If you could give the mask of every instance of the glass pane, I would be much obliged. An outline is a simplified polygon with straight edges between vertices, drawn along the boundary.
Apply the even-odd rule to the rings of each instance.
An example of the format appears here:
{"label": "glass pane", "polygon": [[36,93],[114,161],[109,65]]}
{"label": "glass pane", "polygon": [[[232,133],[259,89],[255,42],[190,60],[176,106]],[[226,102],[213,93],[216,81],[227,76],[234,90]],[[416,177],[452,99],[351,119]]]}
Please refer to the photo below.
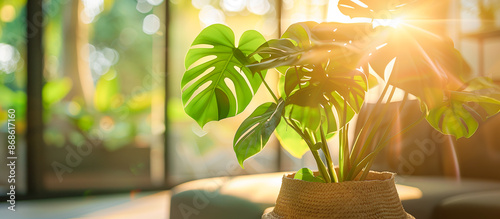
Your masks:
{"label": "glass pane", "polygon": [[500,28],[500,17],[499,2],[496,0],[461,0],[461,10],[460,14],[462,19],[461,20],[461,31],[465,33],[475,32],[480,31],[489,31]]}
{"label": "glass pane", "polygon": [[463,55],[471,66],[473,70],[477,75],[490,77],[498,83],[500,80],[500,72],[498,71],[500,64],[496,55],[496,51],[500,48],[499,38],[500,34],[500,2],[496,0],[468,0],[470,1],[460,0],[458,5],[456,14],[459,19],[456,29],[460,40],[457,44]]}
{"label": "glass pane", "polygon": [[[25,138],[26,128],[26,105],[27,101],[26,96],[26,39],[26,0],[5,0],[0,2],[0,159],[3,163],[0,166],[0,193],[4,195],[9,192],[8,188],[12,185],[16,186],[15,194],[24,194],[26,191],[26,146]],[[4,164],[15,162],[15,169],[11,170],[10,166]]]}
{"label": "glass pane", "polygon": [[44,35],[45,63],[44,77],[46,82],[43,88],[44,118],[45,128],[43,137],[46,145],[46,160],[43,184],[49,190],[68,190],[73,189],[89,191],[103,189],[107,190],[141,188],[163,185],[164,179],[164,83],[164,41],[165,4],[160,0],[137,1],[91,0],[69,1],[45,0],[44,5],[46,24]]}
{"label": "glass pane", "polygon": [[[184,58],[192,42],[202,29],[214,23],[221,23],[230,27],[235,33],[235,38],[239,39],[243,32],[250,29],[255,29],[262,33],[268,39],[278,37],[277,0],[239,1],[231,1],[221,0],[211,1],[197,0],[189,1],[171,0],[171,14],[169,42],[169,82],[168,86],[170,98],[168,111],[169,127],[168,147],[169,177],[170,182],[175,184],[189,179],[214,176],[277,171],[277,141],[273,137],[261,153],[245,161],[245,169],[240,168],[232,147],[233,138],[239,124],[259,105],[267,101],[273,101],[270,95],[262,85],[254,99],[243,113],[233,118],[225,119],[219,122],[209,122],[203,129],[198,126],[196,122],[185,114],[182,106],[180,84],[181,78],[185,70],[184,63]],[[267,78],[277,83],[277,72],[269,72]]]}

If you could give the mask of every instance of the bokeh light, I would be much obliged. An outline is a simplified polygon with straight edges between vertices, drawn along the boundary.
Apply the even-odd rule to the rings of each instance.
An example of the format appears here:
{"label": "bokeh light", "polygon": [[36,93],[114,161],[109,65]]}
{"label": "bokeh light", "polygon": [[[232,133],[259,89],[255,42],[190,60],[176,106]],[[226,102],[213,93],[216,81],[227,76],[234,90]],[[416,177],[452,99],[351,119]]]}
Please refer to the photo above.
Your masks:
{"label": "bokeh light", "polygon": [[268,13],[271,8],[271,5],[268,0],[253,0],[247,2],[247,9],[252,13],[259,15],[263,15],[267,13]]}
{"label": "bokeh light", "polygon": [[200,9],[201,9],[206,6],[210,5],[211,1],[212,0],[192,0],[192,4],[195,8]]}
{"label": "bokeh light", "polygon": [[67,108],[68,113],[72,116],[76,116],[81,112],[81,108],[80,104],[75,101],[72,101],[68,103]]}
{"label": "bokeh light", "polygon": [[17,68],[18,63],[20,59],[20,54],[16,48],[8,44],[0,43],[0,72],[5,72],[3,73],[9,74],[15,72]]}
{"label": "bokeh light", "polygon": [[144,18],[143,25],[143,32],[149,35],[155,34],[159,29],[160,27],[160,20],[157,16],[153,14],[149,14]]}
{"label": "bokeh light", "polygon": [[231,12],[239,12],[245,9],[246,1],[247,0],[222,0],[220,3],[220,4],[224,11]]}
{"label": "bokeh light", "polygon": [[148,3],[154,6],[156,6],[160,5],[163,1],[164,0],[147,0]]}
{"label": "bokeh light", "polygon": [[16,13],[15,8],[11,5],[4,5],[0,10],[0,19],[4,22],[11,22],[16,17]]}
{"label": "bokeh light", "polygon": [[214,24],[219,23],[224,24],[225,22],[225,16],[223,12],[221,10],[217,9],[210,5],[206,5],[201,9],[199,14],[199,18],[202,23],[204,27]]}
{"label": "bokeh light", "polygon": [[110,117],[109,116],[106,116],[102,117],[99,124],[100,124],[100,128],[105,132],[109,132],[113,129],[115,124],[114,120]]}
{"label": "bokeh light", "polygon": [[153,9],[153,5],[152,5],[148,2],[145,0],[139,0],[137,3],[136,8],[139,12],[143,13],[147,13],[151,11]]}
{"label": "bokeh light", "polygon": [[81,16],[81,21],[84,23],[88,23],[86,24],[93,22],[96,16],[100,14],[103,11],[104,7],[104,0],[82,0],[84,7],[83,13]]}
{"label": "bokeh light", "polygon": [[88,57],[89,66],[93,77],[95,81],[101,76],[108,72],[111,66],[115,65],[119,59],[119,55],[117,51],[111,48],[107,47],[100,49],[91,44],[87,44],[88,52],[88,56],[82,55],[82,57],[86,58]]}

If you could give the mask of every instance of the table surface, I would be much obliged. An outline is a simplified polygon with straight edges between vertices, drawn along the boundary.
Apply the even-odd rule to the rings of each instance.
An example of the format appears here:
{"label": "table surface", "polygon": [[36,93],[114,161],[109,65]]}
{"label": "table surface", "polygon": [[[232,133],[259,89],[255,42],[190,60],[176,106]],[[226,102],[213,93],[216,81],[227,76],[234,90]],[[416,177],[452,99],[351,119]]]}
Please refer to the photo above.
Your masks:
{"label": "table surface", "polygon": [[16,202],[16,211],[13,212],[7,209],[9,203],[4,203],[0,204],[0,218],[17,219],[42,219],[77,218],[118,218],[122,219],[143,218],[168,218],[170,202],[170,191],[159,191],[157,192],[147,192],[124,194],[63,198],[38,200],[20,201]]}

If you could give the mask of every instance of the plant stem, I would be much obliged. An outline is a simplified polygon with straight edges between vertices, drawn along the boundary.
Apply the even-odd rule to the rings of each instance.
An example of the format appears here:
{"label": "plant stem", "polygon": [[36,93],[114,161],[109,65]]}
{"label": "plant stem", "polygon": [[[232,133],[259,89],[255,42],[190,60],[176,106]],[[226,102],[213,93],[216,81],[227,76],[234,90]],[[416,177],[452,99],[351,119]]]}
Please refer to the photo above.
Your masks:
{"label": "plant stem", "polygon": [[[328,183],[332,182],[328,172],[319,154],[318,150],[313,149],[314,145],[312,144],[308,146],[317,164],[318,168],[319,171],[327,183]],[[314,143],[314,141],[311,135],[306,131],[302,134],[308,138]]]}
{"label": "plant stem", "polygon": [[343,182],[344,180],[344,164],[345,156],[344,158],[345,153],[344,152],[344,146],[343,148],[344,143],[344,139],[343,129],[340,129],[339,132],[339,182]]}
{"label": "plant stem", "polygon": [[345,163],[344,168],[347,168],[347,170],[350,170],[352,166],[350,164],[350,160],[349,143],[348,135],[349,129],[349,124],[346,124],[344,128],[344,133],[343,131],[344,137],[344,146],[343,144],[344,149],[344,153]]}
{"label": "plant stem", "polygon": [[[389,106],[389,102],[390,102],[394,94],[395,90],[394,86],[391,90],[391,93],[390,93],[386,103],[383,108],[379,115],[383,115],[378,117],[375,123],[372,127],[369,133],[368,137],[364,143],[359,154],[358,153],[354,162],[357,163],[360,161],[371,143],[376,133],[374,130],[376,130],[379,128],[383,118],[386,113]],[[374,108],[374,111],[372,111],[371,115],[375,115],[376,110]]]}
{"label": "plant stem", "polygon": [[330,177],[326,169],[325,165],[322,161],[319,155],[318,151],[313,149],[314,145],[314,141],[311,136],[306,133],[302,132],[296,123],[290,118],[290,122],[284,115],[282,116],[286,123],[296,131],[304,140],[308,146],[317,164],[319,173],[325,180],[328,183],[332,182]]}
{"label": "plant stem", "polygon": [[335,169],[332,162],[331,155],[329,149],[324,131],[322,125],[320,125],[321,138],[322,146],[322,150],[325,154],[328,169],[332,182],[338,182],[338,177]]}
{"label": "plant stem", "polygon": [[[385,142],[381,144],[380,144],[382,140],[384,140],[390,132],[391,128],[393,124],[396,120],[396,117],[393,117],[393,118],[388,126],[384,132],[384,133],[374,150],[371,154],[373,154],[372,158],[370,158],[364,169],[362,176],[360,178],[361,181],[365,180],[367,175],[369,172],[377,154],[381,151],[384,146],[385,148]],[[359,173],[353,173],[356,175]]]}
{"label": "plant stem", "polygon": [[341,123],[344,127],[340,130],[339,143],[339,154],[340,160],[339,164],[340,174],[340,181],[345,181],[346,179],[347,172],[350,168],[349,162],[350,163],[349,157],[350,155],[349,153],[348,132],[347,115],[347,102],[344,98],[343,113],[341,120]]}
{"label": "plant stem", "polygon": [[[357,156],[359,153],[360,147],[359,149],[360,145],[359,139],[360,140],[364,139],[364,135],[366,134],[367,124],[371,123],[374,118],[374,113],[370,113],[367,120],[363,125],[353,145],[353,147],[351,151],[351,161],[353,162],[356,160],[354,156]],[[387,92],[389,87],[389,83],[386,83],[382,92],[372,112],[376,110],[380,105]]]}
{"label": "plant stem", "polygon": [[[393,118],[388,126],[385,131],[383,135],[377,145],[371,153],[366,156],[358,163],[356,163],[357,168],[352,172],[349,174],[355,177],[358,175],[361,170],[362,170],[364,166],[366,171],[367,170],[371,167],[371,164],[374,160],[377,154],[381,151],[383,147],[385,147],[385,142],[381,143],[387,136],[389,133],[397,117],[393,117]],[[401,107],[400,105],[401,110],[404,105],[405,101],[404,100]],[[384,146],[381,147],[381,145],[384,145]],[[366,169],[367,166],[369,168],[367,169]],[[363,176],[362,177],[364,180]]]}
{"label": "plant stem", "polygon": [[[357,165],[361,166],[365,166],[365,173],[364,171],[360,179],[361,180],[365,180],[366,176],[374,161],[376,155],[393,139],[398,136],[406,133],[417,125],[425,118],[425,114],[423,113],[422,113],[418,120],[414,122],[410,125],[401,131],[388,138],[387,137],[390,132],[389,133],[390,126],[391,128],[393,124],[395,120],[396,119],[393,119],[384,134],[380,141],[375,148],[375,150],[363,159],[363,161]],[[399,111],[401,112],[407,100],[408,95],[406,92],[403,100],[400,106]],[[357,170],[356,176],[360,170]]]}
{"label": "plant stem", "polygon": [[364,169],[364,170],[359,180],[362,181],[364,181],[366,178],[370,170],[374,160],[376,159],[371,159],[368,163]]}
{"label": "plant stem", "polygon": [[276,103],[278,103],[278,99],[277,97],[272,90],[265,80],[261,72],[258,72],[259,75],[262,80],[263,83],[269,92],[272,96]]}
{"label": "plant stem", "polygon": [[[386,130],[383,135],[381,139],[373,151],[362,159],[360,162],[355,164],[356,168],[355,168],[349,173],[349,177],[355,178],[361,171],[365,166],[365,170],[369,171],[369,167],[368,169],[366,169],[367,166],[371,167],[371,162],[373,162],[376,156],[380,151],[384,147],[380,147],[381,143],[381,141],[385,139],[389,133],[390,128],[389,127],[393,127],[392,126],[395,120],[395,118],[393,118],[390,124]],[[381,144],[383,145],[385,142]]]}
{"label": "plant stem", "polygon": [[[351,165],[355,167],[350,170],[346,179],[351,180],[355,178],[361,170],[363,166],[359,165],[363,162],[369,154],[365,156],[370,145],[377,131],[373,131],[379,129],[383,118],[383,116],[379,116],[375,122],[375,123],[371,128],[367,138],[365,139],[360,151],[357,151],[356,155],[352,154],[352,161]],[[370,114],[368,119],[371,123],[373,117],[378,110],[381,106],[381,100],[385,97],[386,89],[384,89],[383,95],[380,97],[371,113]],[[395,90],[393,86],[388,97],[387,102],[382,109],[378,114],[381,115],[385,115],[388,109],[389,103],[393,97]],[[367,127],[368,121],[364,125],[362,131],[367,131]],[[389,125],[387,131],[392,125]],[[365,133],[360,132],[359,136],[360,135]],[[359,140],[359,138],[356,139]],[[391,123],[392,124],[393,120]]]}
{"label": "plant stem", "polygon": [[327,183],[331,183],[332,181],[325,167],[325,165],[321,159],[317,150],[311,150],[312,153],[314,157],[318,167],[320,173]]}
{"label": "plant stem", "polygon": [[[389,125],[385,131],[381,139],[377,145],[372,153],[370,153],[374,155],[372,157],[367,160],[369,160],[365,167],[365,168],[361,177],[360,178],[361,181],[365,180],[369,172],[377,154],[383,149],[392,138],[389,139],[383,142],[382,141],[382,140],[386,139],[388,135],[390,132],[392,126],[396,119],[395,118],[397,117],[394,117],[391,121]],[[405,101],[403,101],[402,105],[404,105]],[[403,107],[399,108],[402,109],[402,108]],[[356,173],[355,173],[356,175],[358,174]]]}
{"label": "plant stem", "polygon": [[372,152],[363,159],[360,163],[356,164],[356,165],[349,173],[349,178],[352,179],[356,177],[363,168],[364,167],[375,157],[376,153],[374,152]]}

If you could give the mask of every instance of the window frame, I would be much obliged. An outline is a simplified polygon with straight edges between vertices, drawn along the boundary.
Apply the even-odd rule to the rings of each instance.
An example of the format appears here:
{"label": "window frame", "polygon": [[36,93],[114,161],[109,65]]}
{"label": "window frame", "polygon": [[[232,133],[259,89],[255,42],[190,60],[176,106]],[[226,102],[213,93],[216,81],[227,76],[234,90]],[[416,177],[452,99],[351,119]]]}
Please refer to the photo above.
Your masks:
{"label": "window frame", "polygon": [[[45,188],[43,183],[44,171],[44,166],[46,159],[46,150],[47,146],[44,142],[43,136],[44,126],[42,114],[43,112],[42,91],[44,84],[44,79],[43,75],[44,67],[44,58],[43,37],[45,25],[44,21],[43,0],[27,0],[25,7],[26,7],[26,67],[27,71],[26,82],[27,107],[26,112],[26,133],[24,137],[26,141],[26,152],[27,160],[25,173],[18,173],[18,175],[26,174],[26,193],[21,194],[16,190],[16,200],[25,200],[79,196],[84,195],[86,191],[81,189],[58,191],[51,191]],[[164,56],[165,70],[168,66],[169,45],[168,41],[170,14],[170,2],[165,0],[163,7],[165,11],[165,21],[161,22],[165,31],[165,52]],[[140,191],[155,191],[169,189],[174,186],[168,184],[168,162],[164,162],[164,170],[165,178],[161,186],[153,186],[146,188],[140,188]],[[130,189],[118,189],[114,190],[98,190],[92,193],[92,195],[98,195],[122,193],[130,192]],[[168,126],[165,126],[165,131],[163,134],[165,150],[163,156],[167,159],[168,145]],[[167,109],[168,102],[166,99],[164,115],[166,125],[168,124]],[[8,200],[8,194],[0,194],[2,200]],[[168,84],[168,78],[166,74],[164,78],[164,83]],[[165,89],[165,95],[168,99],[168,89]]]}

